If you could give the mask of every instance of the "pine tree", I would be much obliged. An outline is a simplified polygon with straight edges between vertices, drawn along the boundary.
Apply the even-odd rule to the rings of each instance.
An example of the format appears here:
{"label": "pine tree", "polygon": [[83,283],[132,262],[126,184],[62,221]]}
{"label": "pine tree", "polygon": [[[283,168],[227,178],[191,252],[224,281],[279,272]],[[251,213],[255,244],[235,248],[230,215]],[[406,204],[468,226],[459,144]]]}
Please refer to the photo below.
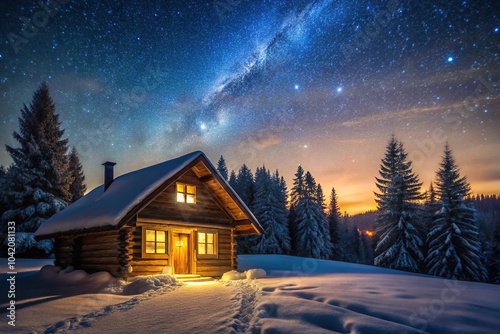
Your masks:
{"label": "pine tree", "polygon": [[228,171],[225,160],[224,159],[222,155],[221,156],[217,164],[217,170],[220,174],[224,180],[228,181]]}
{"label": "pine tree", "polygon": [[297,217],[296,208],[298,204],[300,198],[302,198],[304,193],[304,172],[303,167],[299,165],[293,179],[293,186],[291,190],[291,198],[289,214],[289,232],[291,240],[292,248],[292,254],[297,255],[297,238],[298,234],[297,227]]}
{"label": "pine tree", "polygon": [[230,174],[228,182],[232,189],[236,191],[237,185],[237,178],[236,174],[234,170],[232,170]]}
{"label": "pine tree", "polygon": [[380,178],[376,178],[376,185],[380,192],[375,194],[379,212],[376,221],[375,231],[379,237],[375,251],[376,255],[374,261],[375,265],[395,269],[418,272],[424,259],[422,252],[423,243],[421,237],[421,232],[418,202],[422,200],[423,196],[419,192],[421,185],[417,176],[413,173],[411,161],[407,161],[407,155],[402,143],[398,142],[393,135],[386,148],[386,152],[380,168]]}
{"label": "pine tree", "polygon": [[350,222],[350,216],[345,212],[341,219],[340,232],[340,236],[341,244],[340,242],[342,253],[341,251],[342,256],[341,261],[348,262],[357,263],[357,256],[356,252],[357,252],[355,245],[356,241],[353,237],[353,229],[355,229]]}
{"label": "pine tree", "polygon": [[250,169],[244,164],[243,164],[238,173],[236,180],[236,186],[235,190],[246,205],[251,210],[253,209],[254,197],[254,184],[253,175]]}
{"label": "pine tree", "polygon": [[332,247],[328,230],[326,217],[322,211],[321,205],[318,201],[317,192],[317,187],[314,179],[308,171],[304,178],[304,185],[302,197],[298,197],[296,208],[296,239],[296,245],[297,255],[305,257],[320,258],[326,259],[330,257]]}
{"label": "pine tree", "polygon": [[329,232],[332,245],[332,253],[331,260],[341,260],[345,257],[342,250],[341,245],[341,228],[340,224],[341,216],[340,209],[338,205],[338,199],[334,188],[332,187],[330,198],[330,202],[328,216],[327,216],[329,228]]}
{"label": "pine tree", "polygon": [[[243,164],[239,170],[235,180],[235,184],[234,189],[239,196],[251,211],[253,211],[255,191],[254,188],[254,182],[253,175],[250,169],[244,164]],[[241,236],[237,237],[238,252],[245,254],[250,254],[255,251],[256,237],[252,235],[250,236]]]}
{"label": "pine tree", "polygon": [[493,240],[489,242],[490,247],[489,247],[487,255],[487,262],[488,266],[489,280],[491,283],[500,284],[500,220],[497,220],[494,236]]}
{"label": "pine tree", "polygon": [[75,147],[73,147],[69,155],[69,169],[70,175],[73,181],[71,183],[69,189],[70,194],[71,202],[74,202],[83,196],[86,190],[85,179],[83,168],[78,155],[77,151]]}
{"label": "pine tree", "polygon": [[16,245],[19,249],[28,252],[30,248],[38,248],[45,252],[49,251],[47,242],[36,243],[32,234],[40,225],[44,221],[55,213],[64,208],[69,198],[69,185],[72,180],[68,172],[67,139],[62,139],[64,131],[59,129],[60,123],[46,84],[42,84],[35,93],[29,108],[25,105],[21,111],[21,116],[19,120],[19,132],[14,132],[13,136],[20,143],[18,148],[6,146],[7,151],[11,156],[14,162],[9,171],[9,181],[5,188],[6,196],[10,208],[2,216],[2,221],[17,221],[16,231],[28,233],[19,236],[16,241],[26,240],[28,246]]}
{"label": "pine tree", "polygon": [[255,192],[256,190],[254,209],[254,213],[263,227],[264,231],[261,235],[257,237],[257,243],[255,247],[256,253],[263,254],[289,254],[291,249],[287,218],[286,199],[283,195],[283,179],[280,179],[278,172],[271,176],[269,171],[263,166],[262,168],[257,168],[255,175]]}
{"label": "pine tree", "polygon": [[465,198],[470,195],[470,187],[465,177],[461,177],[459,170],[448,144],[446,144],[443,159],[437,172],[437,178],[436,182],[439,210],[434,216],[434,220],[427,238],[429,250],[426,262],[429,274],[452,279],[482,281],[486,281],[486,271],[481,261],[481,246],[478,236],[478,228],[474,208]]}
{"label": "pine tree", "polygon": [[[9,208],[9,204],[7,200],[6,190],[9,176],[8,170],[5,169],[4,166],[0,165],[0,212],[2,213],[8,210]],[[5,222],[0,221],[0,233],[4,233],[8,230],[6,228],[7,226],[3,224]]]}
{"label": "pine tree", "polygon": [[318,183],[316,193],[317,201],[321,208],[321,211],[324,213],[322,214],[326,214],[326,207],[324,194],[322,189],[321,184]]}
{"label": "pine tree", "polygon": [[[438,210],[437,205],[437,195],[434,188],[433,184],[431,181],[429,188],[425,193],[425,201],[423,206],[422,221],[421,225],[422,227],[422,235],[426,237],[429,232],[433,221],[434,213]],[[428,245],[426,239],[422,248],[422,252],[424,255],[424,257],[427,257],[428,251]],[[421,271],[424,272],[426,271],[425,260],[421,265]]]}
{"label": "pine tree", "polygon": [[294,175],[293,186],[291,190],[291,204],[295,206],[298,202],[301,197],[303,197],[305,184],[304,176],[304,172],[303,167],[299,165],[295,174]]}

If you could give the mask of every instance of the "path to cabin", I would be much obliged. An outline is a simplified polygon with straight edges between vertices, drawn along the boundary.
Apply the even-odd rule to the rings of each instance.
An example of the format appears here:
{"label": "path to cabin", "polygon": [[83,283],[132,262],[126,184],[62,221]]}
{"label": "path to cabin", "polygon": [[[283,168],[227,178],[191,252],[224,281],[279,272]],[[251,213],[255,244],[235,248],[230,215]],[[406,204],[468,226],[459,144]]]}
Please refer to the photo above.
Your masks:
{"label": "path to cabin", "polygon": [[91,322],[90,327],[74,331],[80,333],[174,333],[178,334],[185,333],[193,334],[198,333],[239,333],[243,328],[239,319],[242,318],[242,290],[246,287],[213,282],[187,284],[175,290],[142,302],[125,312],[114,312],[104,317]]}

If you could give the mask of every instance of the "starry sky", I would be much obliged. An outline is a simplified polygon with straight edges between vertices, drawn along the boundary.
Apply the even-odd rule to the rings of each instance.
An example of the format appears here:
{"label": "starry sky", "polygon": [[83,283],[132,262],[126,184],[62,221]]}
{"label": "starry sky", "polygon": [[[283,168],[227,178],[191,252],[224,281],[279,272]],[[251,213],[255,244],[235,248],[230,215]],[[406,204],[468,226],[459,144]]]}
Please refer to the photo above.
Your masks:
{"label": "starry sky", "polygon": [[[80,153],[90,190],[102,183],[102,161],[116,161],[115,176],[195,150],[203,150],[215,164],[222,153],[231,171],[245,163],[254,170],[258,166],[278,168],[291,188],[293,174],[299,164],[311,172],[327,194],[335,186],[342,211],[354,214],[374,208],[375,177],[391,134],[402,140],[425,187],[433,180],[446,140],[450,144],[463,174],[468,177],[474,193],[500,194],[500,6],[497,1],[319,0],[278,1],[260,0],[172,1],[149,0],[96,1],[46,0],[41,1],[2,1],[0,7],[2,38],[0,49],[0,144],[16,145],[11,133],[17,129],[21,106],[31,101],[32,95],[43,80],[48,83],[66,135]],[[12,161],[3,148],[0,152],[0,164],[9,165]]]}

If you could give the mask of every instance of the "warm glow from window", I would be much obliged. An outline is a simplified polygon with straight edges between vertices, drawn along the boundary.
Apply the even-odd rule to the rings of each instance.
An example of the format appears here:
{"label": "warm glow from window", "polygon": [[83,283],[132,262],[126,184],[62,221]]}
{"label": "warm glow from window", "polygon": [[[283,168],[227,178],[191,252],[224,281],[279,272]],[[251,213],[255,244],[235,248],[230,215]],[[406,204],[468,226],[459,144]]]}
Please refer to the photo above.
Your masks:
{"label": "warm glow from window", "polygon": [[217,234],[213,233],[198,232],[198,254],[201,255],[216,255],[215,243],[216,235]]}
{"label": "warm glow from window", "polygon": [[146,230],[145,239],[145,252],[148,254],[166,254],[166,231]]}
{"label": "warm glow from window", "polygon": [[193,204],[196,203],[196,186],[179,183],[176,184],[177,198],[177,202]]}

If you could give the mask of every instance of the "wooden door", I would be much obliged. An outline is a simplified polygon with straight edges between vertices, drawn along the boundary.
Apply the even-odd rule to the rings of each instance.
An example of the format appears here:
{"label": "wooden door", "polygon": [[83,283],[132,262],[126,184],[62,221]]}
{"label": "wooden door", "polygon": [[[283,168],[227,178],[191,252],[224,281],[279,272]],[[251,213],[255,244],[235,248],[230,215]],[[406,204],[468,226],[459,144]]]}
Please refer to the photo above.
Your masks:
{"label": "wooden door", "polygon": [[190,273],[190,261],[189,252],[190,246],[189,241],[190,235],[182,233],[175,233],[174,236],[174,266],[175,274],[186,274]]}

